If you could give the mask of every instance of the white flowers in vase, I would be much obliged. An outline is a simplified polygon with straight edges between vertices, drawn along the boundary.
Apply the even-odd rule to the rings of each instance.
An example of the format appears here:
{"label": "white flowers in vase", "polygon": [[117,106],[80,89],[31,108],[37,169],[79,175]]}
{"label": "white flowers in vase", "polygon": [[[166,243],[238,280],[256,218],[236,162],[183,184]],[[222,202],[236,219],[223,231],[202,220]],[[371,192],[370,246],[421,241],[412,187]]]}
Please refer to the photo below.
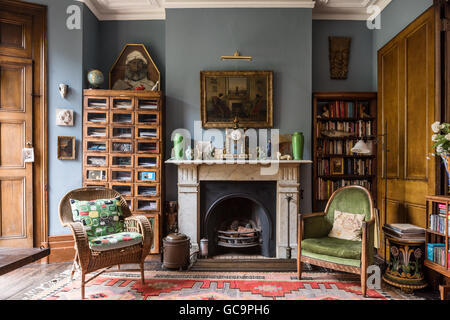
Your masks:
{"label": "white flowers in vase", "polygon": [[436,154],[439,155],[450,152],[450,124],[448,123],[440,123],[438,120],[431,125],[432,130],[434,133],[431,138],[434,143],[433,148],[435,148]]}

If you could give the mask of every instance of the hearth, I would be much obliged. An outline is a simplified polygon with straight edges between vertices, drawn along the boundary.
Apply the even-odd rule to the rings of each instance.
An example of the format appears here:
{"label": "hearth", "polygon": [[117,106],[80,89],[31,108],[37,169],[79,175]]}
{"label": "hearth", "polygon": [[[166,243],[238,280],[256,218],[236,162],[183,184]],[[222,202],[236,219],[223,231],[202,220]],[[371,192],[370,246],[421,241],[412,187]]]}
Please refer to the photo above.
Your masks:
{"label": "hearth", "polygon": [[271,181],[238,182],[232,181],[208,181],[200,183],[201,218],[200,232],[202,238],[208,239],[208,256],[231,252],[235,252],[243,254],[260,254],[267,257],[275,257],[276,253],[275,229],[276,191],[276,183]]}

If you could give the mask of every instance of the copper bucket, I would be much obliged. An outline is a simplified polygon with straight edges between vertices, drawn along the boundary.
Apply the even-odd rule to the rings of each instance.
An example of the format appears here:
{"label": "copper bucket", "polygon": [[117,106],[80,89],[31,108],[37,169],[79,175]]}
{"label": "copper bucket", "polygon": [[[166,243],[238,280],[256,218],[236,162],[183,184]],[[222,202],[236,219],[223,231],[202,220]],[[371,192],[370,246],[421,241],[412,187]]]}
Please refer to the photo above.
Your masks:
{"label": "copper bucket", "polygon": [[172,233],[166,236],[163,240],[163,262],[162,266],[169,269],[187,269],[190,263],[190,238],[184,234],[178,233]]}

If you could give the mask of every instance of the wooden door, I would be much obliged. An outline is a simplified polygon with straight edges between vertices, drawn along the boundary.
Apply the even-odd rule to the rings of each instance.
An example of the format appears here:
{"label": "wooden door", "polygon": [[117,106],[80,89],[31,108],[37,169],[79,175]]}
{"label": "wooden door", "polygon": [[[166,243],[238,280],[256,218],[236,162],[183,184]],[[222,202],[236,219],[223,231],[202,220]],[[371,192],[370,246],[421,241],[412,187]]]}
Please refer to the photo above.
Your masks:
{"label": "wooden door", "polygon": [[31,27],[32,23],[31,16],[5,11],[0,11],[0,18],[0,247],[33,247],[33,163],[25,163],[23,157],[23,148],[33,146],[33,64],[31,42],[32,32]]}
{"label": "wooden door", "polygon": [[[435,107],[436,103],[435,86],[435,37],[434,12],[432,7],[414,21],[378,52],[378,88],[379,92],[378,123],[378,130],[379,134],[387,133],[387,162],[383,161],[385,157],[382,141],[378,144],[378,207],[380,211],[381,225],[385,223],[411,223],[425,228],[425,195],[435,194],[436,188],[436,159],[432,156],[431,125],[435,120]],[[384,209],[385,182],[383,171],[385,165],[387,169],[387,196],[386,215]],[[384,254],[384,241],[381,241],[382,249],[381,254]]]}

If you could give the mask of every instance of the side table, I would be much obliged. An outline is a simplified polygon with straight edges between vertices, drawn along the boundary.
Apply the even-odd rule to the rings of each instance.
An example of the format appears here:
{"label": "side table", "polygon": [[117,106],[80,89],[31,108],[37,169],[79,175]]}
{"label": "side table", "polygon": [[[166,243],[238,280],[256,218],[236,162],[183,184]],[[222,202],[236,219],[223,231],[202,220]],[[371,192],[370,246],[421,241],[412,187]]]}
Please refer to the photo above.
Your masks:
{"label": "side table", "polygon": [[415,290],[421,289],[427,287],[423,272],[423,266],[425,251],[424,252],[425,242],[425,238],[409,239],[405,239],[394,236],[385,232],[385,238],[389,244],[389,252],[387,253],[386,262],[387,263],[385,272],[382,278],[385,282],[393,286],[398,287],[403,291],[407,293],[411,293]]}

